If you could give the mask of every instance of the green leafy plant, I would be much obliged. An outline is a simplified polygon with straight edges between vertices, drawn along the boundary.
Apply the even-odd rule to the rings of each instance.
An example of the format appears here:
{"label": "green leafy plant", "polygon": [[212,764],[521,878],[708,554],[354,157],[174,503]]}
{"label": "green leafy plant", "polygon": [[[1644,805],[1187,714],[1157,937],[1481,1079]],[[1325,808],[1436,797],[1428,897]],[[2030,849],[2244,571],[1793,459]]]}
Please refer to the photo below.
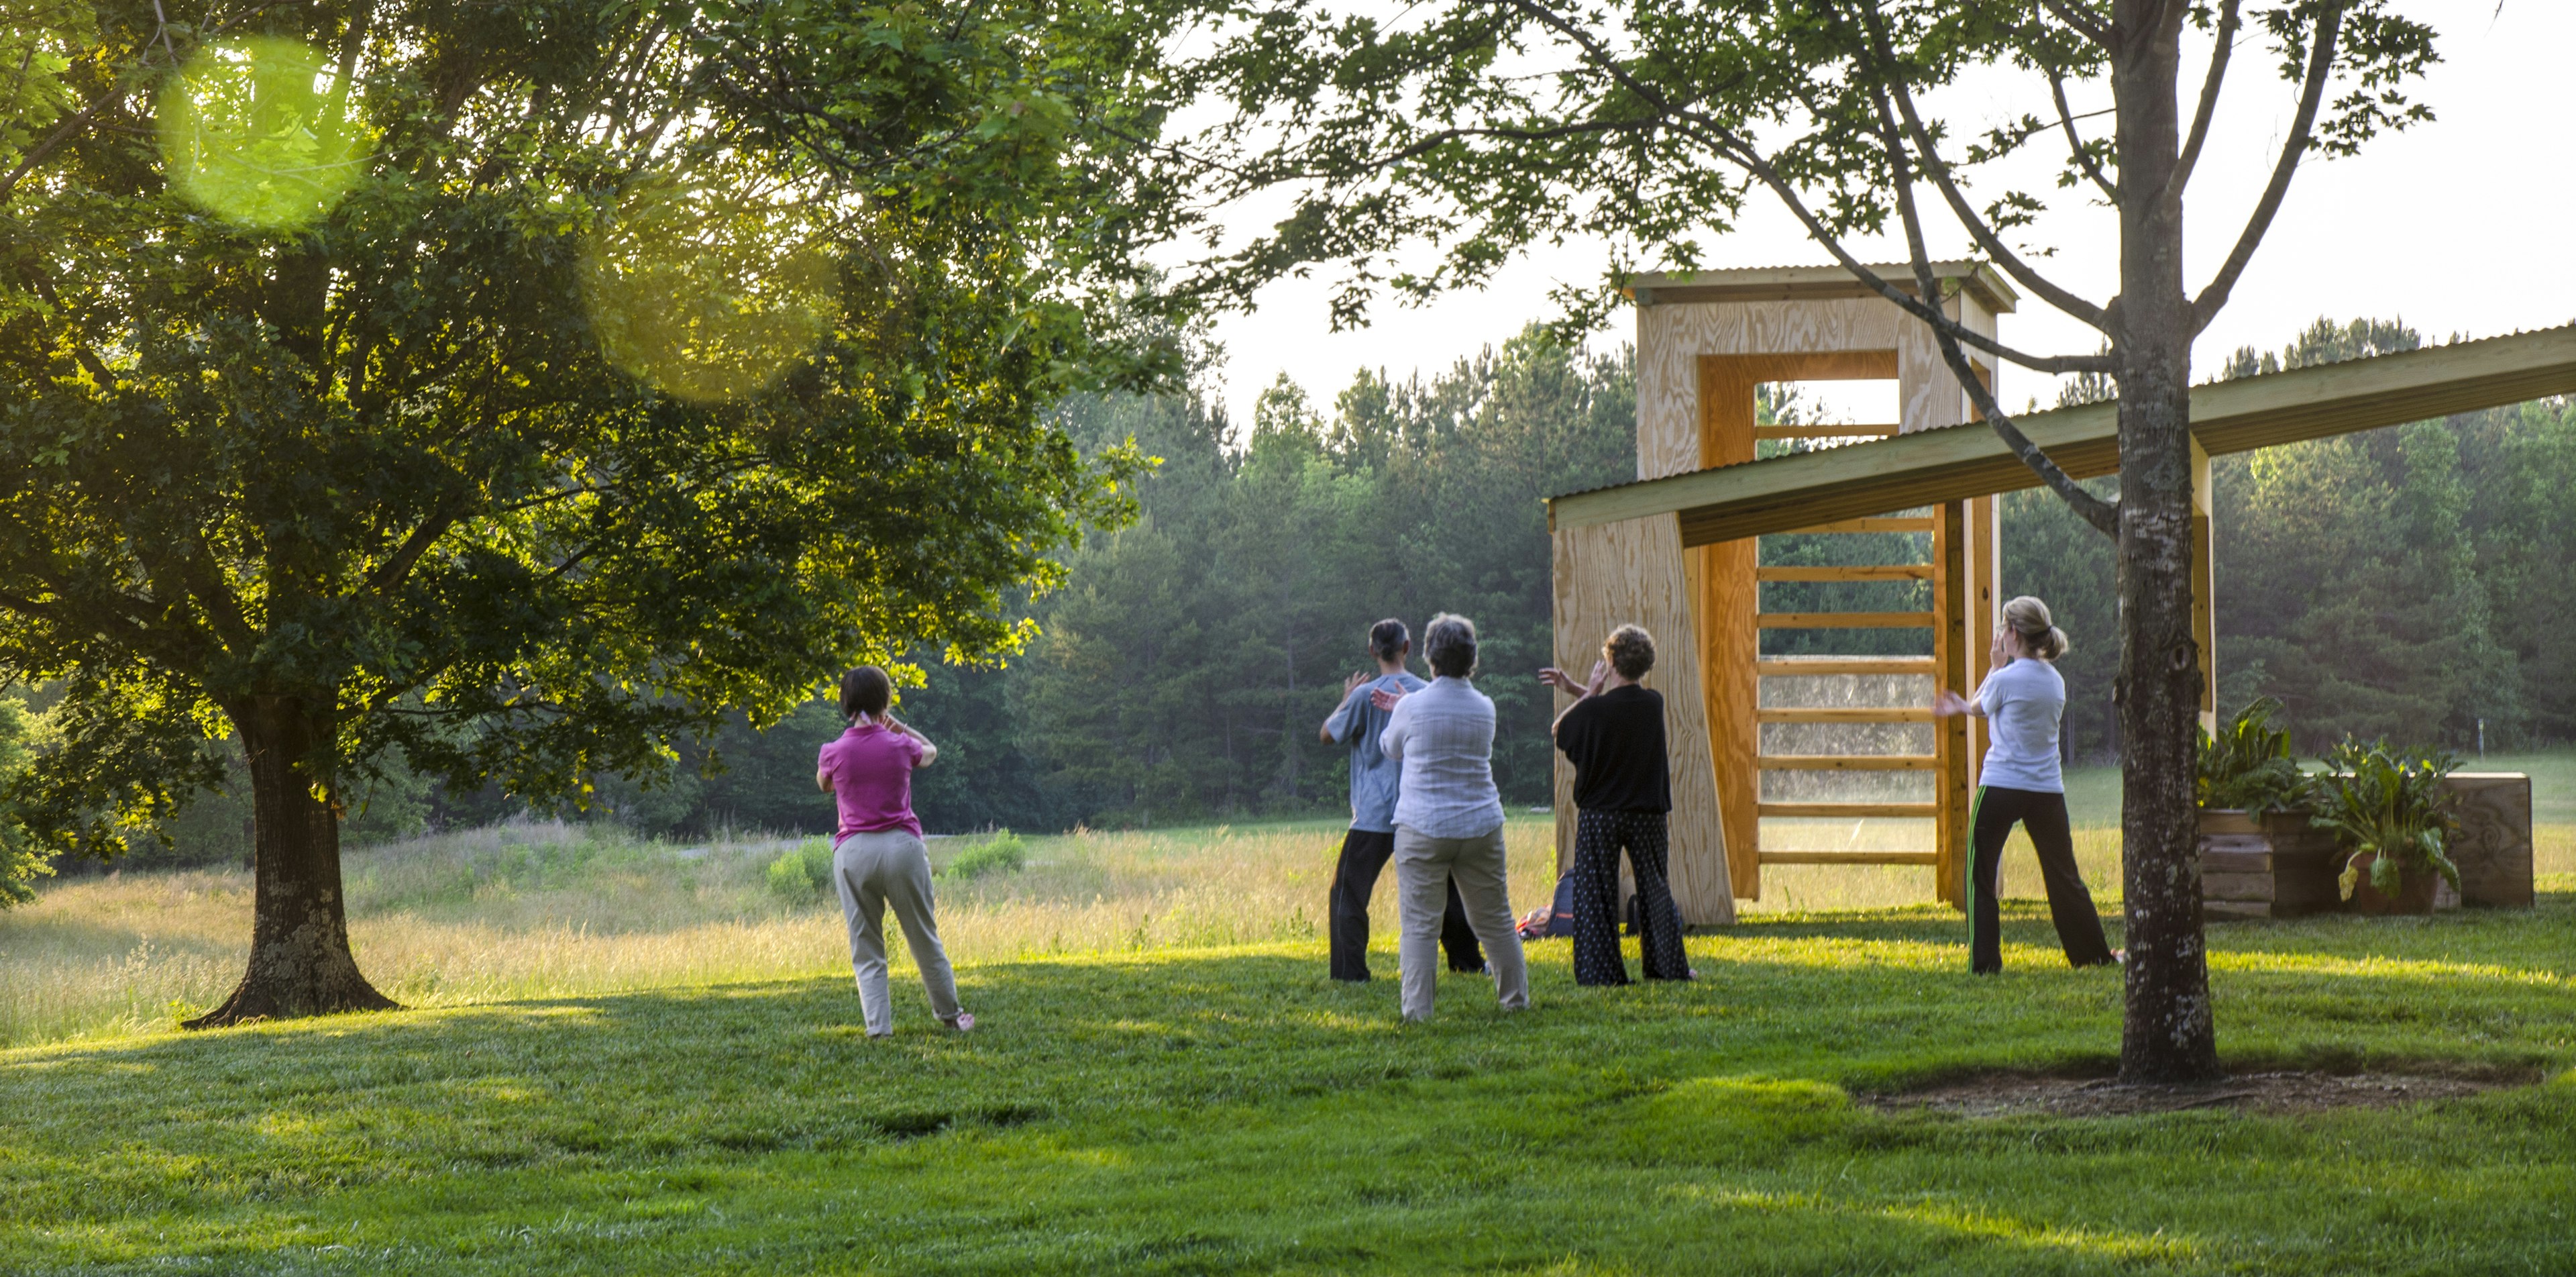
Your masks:
{"label": "green leafy plant", "polygon": [[817,839],[784,852],[767,867],[764,878],[773,893],[792,899],[803,899],[831,887],[833,855],[829,841]]}
{"label": "green leafy plant", "polygon": [[2347,900],[2357,888],[2362,855],[2374,856],[2369,868],[2373,888],[2392,896],[2398,892],[2406,873],[2433,871],[2457,889],[2460,873],[2446,852],[2448,836],[2457,828],[2454,800],[2441,783],[2463,760],[2446,750],[2398,750],[2381,741],[2364,744],[2348,739],[2327,754],[2331,772],[2316,779],[2312,824],[2333,829],[2349,854],[2338,885]]}
{"label": "green leafy plant", "polygon": [[1027,859],[1026,847],[1022,839],[1012,831],[1004,829],[988,839],[961,852],[946,868],[945,877],[961,880],[972,880],[994,872],[1017,872],[1025,867]]}
{"label": "green leafy plant", "polygon": [[2213,735],[2203,730],[2198,741],[2196,786],[2198,805],[2204,809],[2240,809],[2255,814],[2294,810],[2310,806],[2315,782],[2293,760],[2289,732],[2271,726],[2272,716],[2282,708],[2278,700],[2263,696],[2246,705]]}

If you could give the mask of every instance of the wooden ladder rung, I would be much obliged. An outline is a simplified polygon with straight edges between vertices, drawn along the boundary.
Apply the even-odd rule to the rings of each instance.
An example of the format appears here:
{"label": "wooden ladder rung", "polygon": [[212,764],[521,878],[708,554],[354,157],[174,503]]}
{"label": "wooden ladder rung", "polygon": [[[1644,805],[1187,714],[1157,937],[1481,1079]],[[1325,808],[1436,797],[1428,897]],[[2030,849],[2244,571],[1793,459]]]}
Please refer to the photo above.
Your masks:
{"label": "wooden ladder rung", "polygon": [[1757,721],[1763,723],[1907,723],[1932,721],[1932,713],[1929,707],[1880,707],[1778,708],[1767,707],[1756,710]]}
{"label": "wooden ladder rung", "polygon": [[1901,426],[1893,424],[1799,424],[1795,425],[1756,425],[1753,431],[1755,440],[1782,439],[1869,438],[1893,437],[1901,433]]}
{"label": "wooden ladder rung", "polygon": [[1876,852],[1782,851],[1757,853],[1759,863],[1769,865],[1900,865],[1938,866],[1938,854],[1933,852],[1888,851]]}
{"label": "wooden ladder rung", "polygon": [[1762,658],[1757,661],[1757,674],[1764,676],[1887,675],[1934,675],[1938,672],[1936,659],[1929,656],[1915,657],[1782,657]]}
{"label": "wooden ladder rung", "polygon": [[1939,760],[1933,755],[1765,755],[1756,757],[1756,769],[1787,771],[1927,771],[1937,769]]}
{"label": "wooden ladder rung", "polygon": [[1926,819],[1938,817],[1938,803],[1926,802],[1767,802],[1757,804],[1757,816],[1764,818],[1864,819]]}
{"label": "wooden ladder rung", "polygon": [[1931,564],[1895,564],[1891,565],[1836,565],[1756,567],[1757,582],[1847,582],[1931,580],[1935,570]]}
{"label": "wooden ladder rung", "polygon": [[1795,529],[1784,535],[1800,535],[1818,533],[1930,532],[1935,530],[1935,521],[1933,517],[1883,516],[1836,521]]}
{"label": "wooden ladder rung", "polygon": [[1935,612],[1917,612],[1828,612],[1806,613],[1757,613],[1755,619],[1757,629],[1879,628],[1935,628]]}

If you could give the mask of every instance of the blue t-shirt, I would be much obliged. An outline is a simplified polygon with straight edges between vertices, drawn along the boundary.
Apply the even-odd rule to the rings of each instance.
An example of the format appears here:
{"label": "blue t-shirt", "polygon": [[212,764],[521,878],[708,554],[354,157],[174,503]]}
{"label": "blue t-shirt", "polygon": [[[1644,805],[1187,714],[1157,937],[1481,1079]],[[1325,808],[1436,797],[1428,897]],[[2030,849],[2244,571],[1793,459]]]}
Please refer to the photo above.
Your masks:
{"label": "blue t-shirt", "polygon": [[2050,662],[2019,657],[2005,668],[1991,672],[1978,690],[1976,700],[1990,724],[1989,747],[1980,770],[1979,785],[2043,793],[2064,793],[2058,750],[2059,726],[2066,700],[2063,679]]}
{"label": "blue t-shirt", "polygon": [[1384,755],[1379,737],[1392,713],[1375,707],[1372,701],[1373,690],[1382,687],[1416,693],[1426,686],[1425,682],[1408,672],[1383,675],[1354,689],[1327,722],[1333,739],[1350,747],[1350,775],[1351,829],[1391,833],[1394,829],[1394,813],[1400,790],[1401,765]]}

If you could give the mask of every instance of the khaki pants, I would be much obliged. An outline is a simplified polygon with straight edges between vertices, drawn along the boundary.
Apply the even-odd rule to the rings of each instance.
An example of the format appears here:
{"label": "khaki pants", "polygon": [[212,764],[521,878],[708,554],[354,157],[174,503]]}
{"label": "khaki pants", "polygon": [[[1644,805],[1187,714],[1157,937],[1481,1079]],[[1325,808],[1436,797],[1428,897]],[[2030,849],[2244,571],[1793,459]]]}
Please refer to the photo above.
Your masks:
{"label": "khaki pants", "polygon": [[835,845],[833,876],[849,933],[853,965],[867,1032],[873,1037],[892,1032],[883,914],[891,905],[925,985],[934,1012],[942,1022],[954,1020],[960,1011],[951,967],[935,928],[931,872],[923,842],[905,829],[853,834]]}
{"label": "khaki pants", "polygon": [[1432,1015],[1439,962],[1439,943],[1450,883],[1454,883],[1464,905],[1467,922],[1482,944],[1497,985],[1500,1004],[1507,1012],[1528,1006],[1527,970],[1508,895],[1504,833],[1500,825],[1488,833],[1464,838],[1433,838],[1406,826],[1397,827],[1393,860],[1397,871],[1400,930],[1401,1013],[1407,1020],[1427,1020]]}

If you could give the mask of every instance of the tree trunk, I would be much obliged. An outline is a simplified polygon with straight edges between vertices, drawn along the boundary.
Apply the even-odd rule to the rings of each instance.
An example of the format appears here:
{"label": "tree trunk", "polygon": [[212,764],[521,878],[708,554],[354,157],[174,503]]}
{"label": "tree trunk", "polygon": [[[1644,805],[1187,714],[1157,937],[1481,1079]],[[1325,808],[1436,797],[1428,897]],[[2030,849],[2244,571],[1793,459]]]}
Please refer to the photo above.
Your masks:
{"label": "tree trunk", "polygon": [[222,1005],[185,1025],[191,1028],[219,1027],[267,1018],[287,1018],[360,1010],[395,1009],[397,1004],[374,989],[359,971],[348,943],[340,870],[337,810],[327,778],[316,777],[310,763],[330,749],[334,729],[327,697],[257,696],[226,707],[245,746],[253,798],[255,893],[253,937],[245,977]]}
{"label": "tree trunk", "polygon": [[2178,82],[2183,5],[2177,0],[2119,0],[2114,6],[2112,64],[2117,119],[2122,246],[2113,340],[2118,382],[2121,493],[2118,547],[2122,642],[2118,691],[2123,773],[2123,855],[2127,961],[2121,1078],[2132,1083],[2204,1080],[2219,1074],[2207,977],[2198,864],[2194,777],[2200,657],[2192,631],[2192,473],[2188,407],[2192,321],[2182,273],[2182,206],[2169,184],[2179,153]]}

